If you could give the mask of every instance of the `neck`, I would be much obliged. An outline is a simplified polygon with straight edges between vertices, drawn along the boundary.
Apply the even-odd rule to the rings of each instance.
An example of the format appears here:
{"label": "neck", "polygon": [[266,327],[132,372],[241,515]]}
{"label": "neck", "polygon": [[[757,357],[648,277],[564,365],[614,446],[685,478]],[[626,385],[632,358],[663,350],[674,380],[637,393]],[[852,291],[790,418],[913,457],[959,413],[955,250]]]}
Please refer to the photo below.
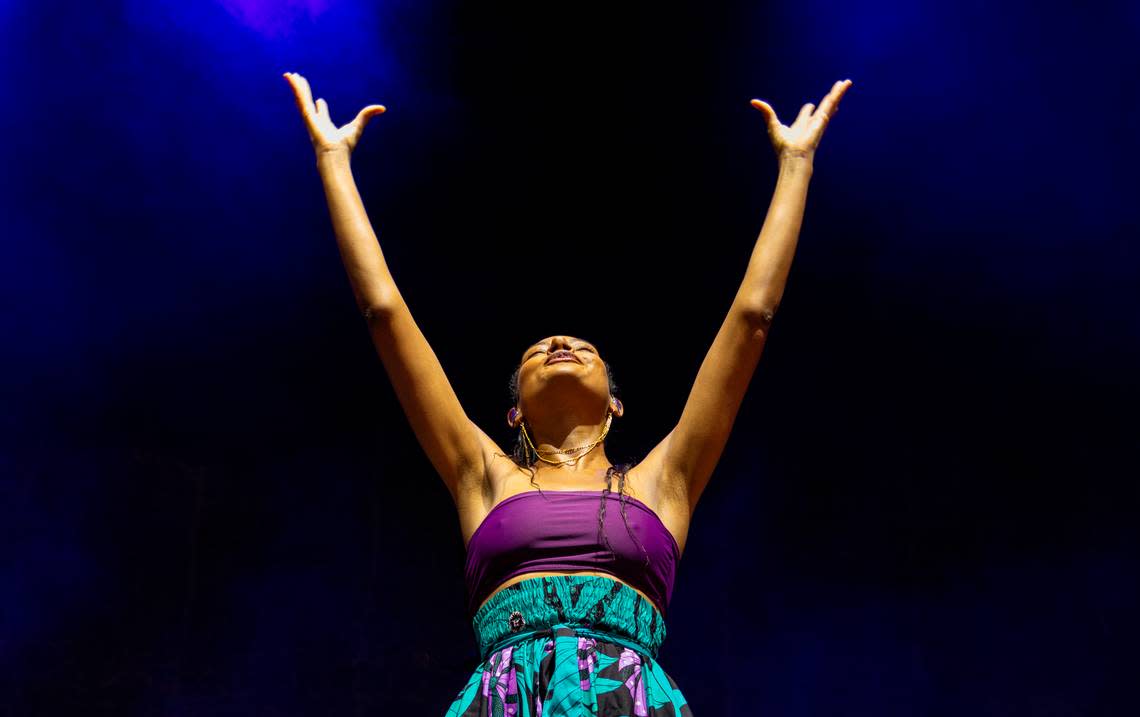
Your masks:
{"label": "neck", "polygon": [[599,437],[604,429],[609,414],[608,405],[604,403],[585,406],[568,406],[564,403],[550,401],[545,407],[541,405],[532,410],[527,411],[526,423],[531,439],[535,445],[544,451],[569,449],[588,444]]}
{"label": "neck", "polygon": [[546,467],[562,469],[566,472],[592,472],[600,466],[603,471],[609,466],[609,461],[605,454],[604,441],[611,420],[607,415],[607,420],[600,425],[589,424],[565,425],[554,436],[543,432],[542,427],[527,432],[530,445],[543,457],[536,462]]}
{"label": "neck", "polygon": [[[605,453],[603,444],[599,443],[593,450],[575,462],[557,465],[548,464],[538,459],[533,465],[541,485],[558,485],[558,481],[565,479],[575,485],[592,484],[599,490],[604,487],[606,473],[611,464]],[[551,460],[561,460],[567,457],[561,454],[544,456]],[[542,452],[550,449],[536,443]],[[613,489],[617,490],[615,481]],[[551,484],[551,480],[556,482]]]}

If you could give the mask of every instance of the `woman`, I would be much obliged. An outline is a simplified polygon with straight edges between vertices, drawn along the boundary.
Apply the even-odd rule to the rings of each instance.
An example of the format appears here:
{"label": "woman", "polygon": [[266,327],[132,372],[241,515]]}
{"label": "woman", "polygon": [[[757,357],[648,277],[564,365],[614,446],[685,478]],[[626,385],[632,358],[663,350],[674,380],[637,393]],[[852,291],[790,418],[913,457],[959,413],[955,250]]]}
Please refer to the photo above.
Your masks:
{"label": "woman", "polygon": [[734,301],[698,373],[684,409],[674,429],[635,466],[615,466],[606,458],[604,440],[614,419],[624,413],[608,366],[592,343],[573,336],[551,335],[526,348],[511,383],[514,401],[506,420],[520,432],[511,457],[466,416],[436,357],[412,317],[388,269],[350,172],[350,157],[368,121],[386,110],[382,105],[367,105],[349,124],[337,129],[322,98],[314,103],[308,82],[297,73],[285,73],[311,138],[339,246],[359,308],[417,439],[446,485],[456,505],[467,552],[465,572],[471,615],[482,659],[447,711],[447,717],[597,715],[691,716],[692,712],[679,688],[655,660],[665,633],[665,612],[695,506],[719,458],[756,365],[784,289],[798,237],[815,150],[851,81],[837,82],[817,107],[808,102],[790,126],[780,124],[773,109],[760,99],[751,102],[763,115],[779,164],[779,176],[769,211]]}

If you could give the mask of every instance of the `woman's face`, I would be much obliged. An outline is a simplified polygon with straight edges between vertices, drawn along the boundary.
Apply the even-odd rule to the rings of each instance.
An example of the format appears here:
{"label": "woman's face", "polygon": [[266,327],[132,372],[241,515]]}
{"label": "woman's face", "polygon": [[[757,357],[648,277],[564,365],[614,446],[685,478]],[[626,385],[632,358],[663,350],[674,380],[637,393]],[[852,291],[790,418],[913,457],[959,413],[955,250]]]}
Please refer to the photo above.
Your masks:
{"label": "woman's face", "polygon": [[609,402],[609,380],[606,367],[595,346],[589,342],[572,336],[559,335],[546,338],[529,346],[523,354],[519,374],[519,389],[521,409],[526,415],[528,401],[546,399],[560,401],[584,399],[585,402],[597,402],[604,406]]}

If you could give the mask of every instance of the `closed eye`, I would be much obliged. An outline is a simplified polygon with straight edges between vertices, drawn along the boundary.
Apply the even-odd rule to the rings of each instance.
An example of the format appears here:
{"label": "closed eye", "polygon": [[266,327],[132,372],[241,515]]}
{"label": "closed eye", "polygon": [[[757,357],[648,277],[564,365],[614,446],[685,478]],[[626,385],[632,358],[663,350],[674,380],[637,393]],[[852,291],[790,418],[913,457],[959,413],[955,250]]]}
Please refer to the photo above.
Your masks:
{"label": "closed eye", "polygon": [[[528,360],[532,357],[538,353],[544,353],[547,349],[540,348],[527,355],[524,361]],[[575,349],[574,350],[580,351],[588,351],[592,352],[596,354],[596,351],[590,347],[586,346],[582,346]]]}

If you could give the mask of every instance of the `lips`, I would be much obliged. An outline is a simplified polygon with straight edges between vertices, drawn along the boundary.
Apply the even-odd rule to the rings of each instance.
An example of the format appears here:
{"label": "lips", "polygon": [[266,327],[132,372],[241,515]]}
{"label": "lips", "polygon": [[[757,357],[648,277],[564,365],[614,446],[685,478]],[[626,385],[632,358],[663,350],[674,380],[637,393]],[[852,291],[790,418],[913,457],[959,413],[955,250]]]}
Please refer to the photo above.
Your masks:
{"label": "lips", "polygon": [[569,361],[580,362],[572,352],[563,350],[552,353],[545,363],[548,364],[561,361]]}

